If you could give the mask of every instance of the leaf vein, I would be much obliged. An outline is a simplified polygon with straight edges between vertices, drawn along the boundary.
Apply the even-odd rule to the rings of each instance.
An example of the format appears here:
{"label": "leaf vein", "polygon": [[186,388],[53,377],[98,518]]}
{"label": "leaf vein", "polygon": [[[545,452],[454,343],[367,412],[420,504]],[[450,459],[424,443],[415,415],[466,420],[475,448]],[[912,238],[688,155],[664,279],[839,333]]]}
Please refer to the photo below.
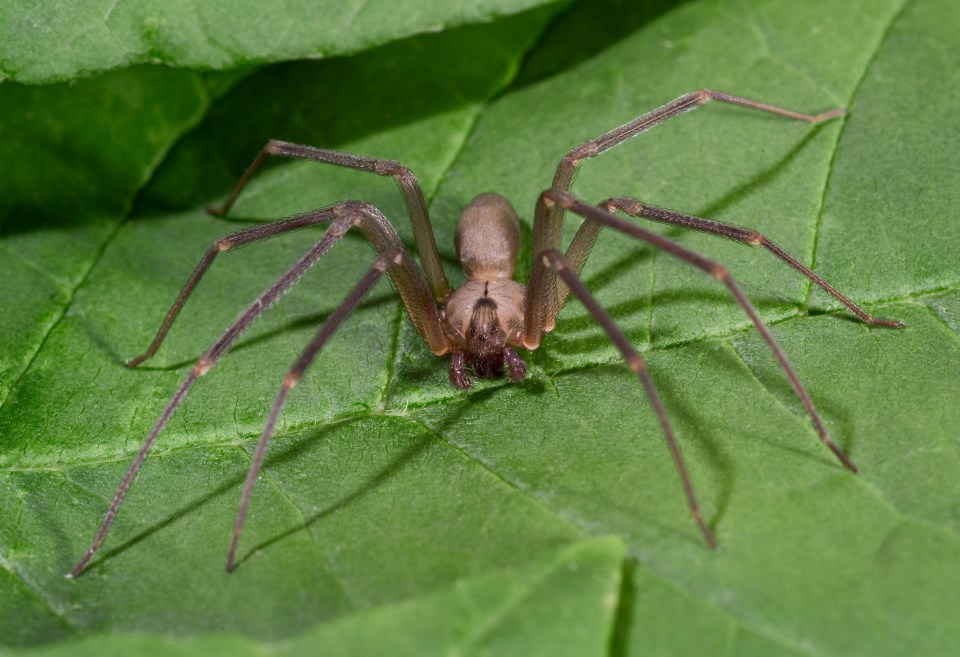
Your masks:
{"label": "leaf vein", "polygon": [[21,582],[27,591],[37,600],[56,618],[69,630],[74,634],[80,634],[80,629],[74,622],[69,619],[63,611],[55,606],[52,601],[47,598],[42,589],[11,564],[1,552],[0,555],[0,568],[7,572],[11,577]]}
{"label": "leaf vein", "polygon": [[[826,167],[822,193],[820,201],[820,207],[815,225],[810,265],[811,269],[816,269],[818,251],[824,218],[827,196],[841,142],[846,131],[847,122],[845,118],[836,134],[834,146],[832,150],[830,161]],[[893,13],[888,24],[878,39],[870,56],[867,60],[859,80],[854,84],[853,89],[848,99],[847,108],[853,102],[863,85],[872,66],[881,52],[883,46],[898,20],[904,13],[908,0],[904,0],[898,11]],[[803,306],[808,308],[814,291],[814,285],[812,281],[805,283],[807,291]]]}
{"label": "leaf vein", "polygon": [[53,321],[49,323],[42,337],[38,342],[36,347],[24,366],[11,381],[10,385],[5,395],[0,400],[0,412],[1,414],[13,391],[18,387],[23,377],[30,368],[54,331],[64,318],[75,297],[77,291],[85,283],[103,255],[107,247],[117,235],[123,222],[118,220],[115,226],[105,237],[100,247],[91,259],[86,269],[79,278],[76,284],[67,294],[67,298]]}
{"label": "leaf vein", "polygon": [[69,286],[61,279],[51,272],[46,270],[37,263],[12,248],[4,242],[0,241],[0,248],[3,248],[5,252],[29,269],[36,272],[55,286],[61,292],[69,295]]}

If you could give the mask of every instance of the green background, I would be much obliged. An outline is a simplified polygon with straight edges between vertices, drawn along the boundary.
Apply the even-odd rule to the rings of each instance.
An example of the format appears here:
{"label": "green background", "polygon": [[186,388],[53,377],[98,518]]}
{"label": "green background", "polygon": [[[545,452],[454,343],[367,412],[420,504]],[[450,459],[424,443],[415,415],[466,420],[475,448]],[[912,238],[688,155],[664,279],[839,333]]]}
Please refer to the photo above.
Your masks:
{"label": "green background", "polygon": [[[0,654],[276,654],[951,655],[960,643],[960,269],[960,134],[954,129],[960,110],[960,16],[950,1],[590,3],[501,2],[335,5],[292,2],[266,15],[253,4],[206,3],[203,17],[181,3],[80,3],[53,16],[27,2],[7,2],[0,13],[0,291]],[[133,371],[122,362],[144,349],[187,276],[214,239],[233,230],[352,197],[375,202],[410,240],[401,198],[390,180],[303,162],[278,162],[257,176],[227,219],[212,219],[202,208],[221,199],[268,137],[397,159],[414,169],[425,189],[448,276],[460,282],[451,240],[459,209],[480,191],[498,190],[516,204],[528,238],[533,203],[567,150],[681,94],[705,86],[813,113],[842,106],[848,115],[816,127],[717,103],[676,119],[583,165],[572,189],[587,201],[622,195],[759,229],[875,314],[905,321],[903,330],[866,327],[770,254],[716,238],[661,226],[655,229],[725,264],[759,309],[804,381],[833,436],[862,470],[852,476],[824,449],[769,351],[722,286],[682,263],[613,234],[602,234],[584,272],[585,281],[645,355],[677,432],[718,550],[707,550],[687,511],[675,471],[642,388],[592,319],[572,300],[538,351],[524,355],[531,370],[525,382],[481,381],[466,395],[448,385],[446,360],[430,356],[384,281],[363,301],[291,396],[256,489],[236,572],[221,569],[251,451],[285,370],[374,258],[361,237],[349,236],[252,328],[193,392],[160,438],[88,573],[74,581],[62,577],[88,546],[131,457],[192,363],[251,300],[321,234],[308,230],[218,258],[157,356]]]}

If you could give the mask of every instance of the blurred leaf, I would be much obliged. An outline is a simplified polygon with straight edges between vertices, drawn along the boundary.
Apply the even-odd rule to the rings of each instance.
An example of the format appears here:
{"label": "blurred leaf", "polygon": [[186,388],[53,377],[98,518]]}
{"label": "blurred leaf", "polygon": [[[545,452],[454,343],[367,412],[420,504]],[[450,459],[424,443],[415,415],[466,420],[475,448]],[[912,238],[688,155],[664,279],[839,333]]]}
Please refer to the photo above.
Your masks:
{"label": "blurred leaf", "polygon": [[[458,581],[454,585],[392,605],[387,605],[319,626],[273,648],[270,654],[283,655],[320,654],[336,656],[377,654],[383,651],[383,636],[398,637],[390,646],[390,655],[410,656],[465,654],[508,656],[605,655],[620,577],[624,546],[614,538],[582,540],[518,569],[487,573]],[[72,655],[92,651],[99,655],[261,655],[263,649],[252,639],[212,635],[173,641],[159,637],[119,633],[111,636],[57,644],[31,653],[37,655]]]}
{"label": "blurred leaf", "polygon": [[0,332],[8,338],[0,342],[0,404],[6,397],[72,299],[74,290],[85,279],[131,206],[133,197],[177,138],[201,119],[211,100],[202,80],[193,74],[158,68],[142,68],[119,71],[64,86],[26,87],[10,84],[0,85],[0,149],[7,169],[0,178],[0,277],[4,282],[5,312],[0,313]]}
{"label": "blurred leaf", "polygon": [[[171,152],[138,200],[136,217],[121,223],[137,184],[116,196],[120,204],[76,225],[96,248],[44,252],[48,230],[74,224],[52,212],[50,223],[23,220],[44,204],[8,204],[3,246],[12,252],[28,239],[38,257],[7,260],[37,276],[6,276],[22,303],[43,296],[39,272],[71,264],[44,322],[7,304],[0,313],[4,331],[20,331],[19,361],[3,355],[8,393],[0,418],[0,634],[7,646],[38,645],[75,654],[103,645],[128,653],[162,644],[177,650],[320,651],[342,630],[373,642],[366,652],[399,652],[431,625],[392,624],[399,610],[430,609],[431,624],[469,627],[473,616],[444,597],[480,585],[495,609],[535,573],[585,550],[597,556],[592,598],[564,588],[579,569],[561,567],[545,595],[574,616],[522,605],[507,617],[511,644],[532,655],[589,616],[592,638],[606,622],[609,652],[620,655],[951,655],[960,640],[960,548],[960,271],[956,266],[960,143],[948,126],[960,110],[958,21],[948,1],[802,3],[741,1],[653,5],[626,14],[613,43],[595,28],[617,14],[599,3],[579,4],[541,35],[548,11],[398,42],[352,58],[268,67],[238,83]],[[451,239],[459,210],[478,191],[499,190],[515,203],[528,229],[534,201],[569,148],[689,90],[707,86],[810,112],[846,106],[845,118],[814,127],[723,105],[701,108],[583,165],[573,190],[589,201],[620,194],[758,229],[879,315],[904,320],[904,330],[868,329],[769,254],[704,235],[656,229],[724,263],[757,305],[809,389],[832,435],[862,469],[851,476],[823,448],[772,356],[723,287],[680,262],[603,233],[583,277],[645,355],[680,440],[708,522],[721,544],[715,553],[702,544],[643,390],[593,320],[572,300],[539,350],[525,355],[531,370],[526,382],[480,381],[468,395],[448,386],[445,360],[433,358],[407,323],[386,283],[373,290],[292,394],[253,499],[238,570],[226,577],[221,569],[249,456],[285,370],[373,259],[362,238],[347,238],[248,332],[178,411],[137,480],[100,555],[80,580],[61,577],[84,551],[138,445],[193,362],[251,299],[301,254],[318,234],[305,231],[219,258],[157,356],[133,372],[121,363],[144,348],[194,264],[217,236],[243,226],[351,197],[374,201],[410,237],[402,203],[391,180],[299,162],[276,163],[256,177],[228,220],[204,214],[268,137],[289,138],[402,161],[416,172],[430,201],[438,240],[453,283],[459,282]],[[582,543],[585,537],[611,534],[627,544],[626,582],[617,590],[610,569],[615,542]],[[26,182],[70,159],[16,157]],[[554,57],[563,44],[581,44],[591,56]],[[128,139],[104,137],[89,150],[111,152]],[[137,178],[144,181],[167,148],[162,145]],[[47,181],[34,198],[59,199]]]}
{"label": "blurred leaf", "polygon": [[106,69],[141,63],[163,63],[181,67],[222,70],[255,64],[305,58],[317,59],[362,51],[395,39],[493,19],[549,3],[550,0],[474,0],[470,2],[376,0],[372,2],[300,1],[268,5],[256,1],[192,3],[174,0],[161,2],[141,0],[85,0],[59,5],[10,0],[0,6],[0,79],[10,78],[23,83],[50,83]]}

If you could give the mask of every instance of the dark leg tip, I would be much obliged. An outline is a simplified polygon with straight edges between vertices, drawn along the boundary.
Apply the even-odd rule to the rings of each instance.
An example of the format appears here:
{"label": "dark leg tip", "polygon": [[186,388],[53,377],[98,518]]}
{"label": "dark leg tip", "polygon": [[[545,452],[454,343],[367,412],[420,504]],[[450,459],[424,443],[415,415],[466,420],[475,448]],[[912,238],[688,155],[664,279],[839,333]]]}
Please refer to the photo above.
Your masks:
{"label": "dark leg tip", "polygon": [[64,576],[68,579],[74,579],[78,577],[85,572],[85,569],[88,562],[88,557],[86,557],[75,565],[71,571]]}
{"label": "dark leg tip", "polygon": [[220,207],[211,206],[207,206],[205,209],[208,214],[219,217],[226,216],[227,212],[226,208]]}
{"label": "dark leg tip", "polygon": [[863,320],[870,326],[882,326],[897,329],[902,328],[906,325],[902,322],[897,320],[882,319],[869,316]]}
{"label": "dark leg tip", "polygon": [[697,511],[694,516],[703,536],[706,543],[711,550],[717,550],[718,545],[711,532]]}
{"label": "dark leg tip", "polygon": [[846,114],[846,108],[836,108],[836,109],[825,112],[816,117],[817,122],[827,121],[832,119],[837,118]]}
{"label": "dark leg tip", "polygon": [[831,442],[827,444],[831,450],[846,468],[855,474],[859,473],[858,467],[838,448]]}

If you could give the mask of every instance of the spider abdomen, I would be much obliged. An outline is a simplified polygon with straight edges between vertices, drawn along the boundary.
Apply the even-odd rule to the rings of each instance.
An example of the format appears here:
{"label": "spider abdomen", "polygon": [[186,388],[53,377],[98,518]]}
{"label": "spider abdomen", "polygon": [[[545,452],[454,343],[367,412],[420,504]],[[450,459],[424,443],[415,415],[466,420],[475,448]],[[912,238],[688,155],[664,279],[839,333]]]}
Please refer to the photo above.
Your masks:
{"label": "spider abdomen", "polygon": [[483,193],[474,198],[462,213],[455,235],[455,244],[462,268],[469,281],[487,281],[512,278],[520,243],[519,220],[511,204],[501,195],[494,193]]}

